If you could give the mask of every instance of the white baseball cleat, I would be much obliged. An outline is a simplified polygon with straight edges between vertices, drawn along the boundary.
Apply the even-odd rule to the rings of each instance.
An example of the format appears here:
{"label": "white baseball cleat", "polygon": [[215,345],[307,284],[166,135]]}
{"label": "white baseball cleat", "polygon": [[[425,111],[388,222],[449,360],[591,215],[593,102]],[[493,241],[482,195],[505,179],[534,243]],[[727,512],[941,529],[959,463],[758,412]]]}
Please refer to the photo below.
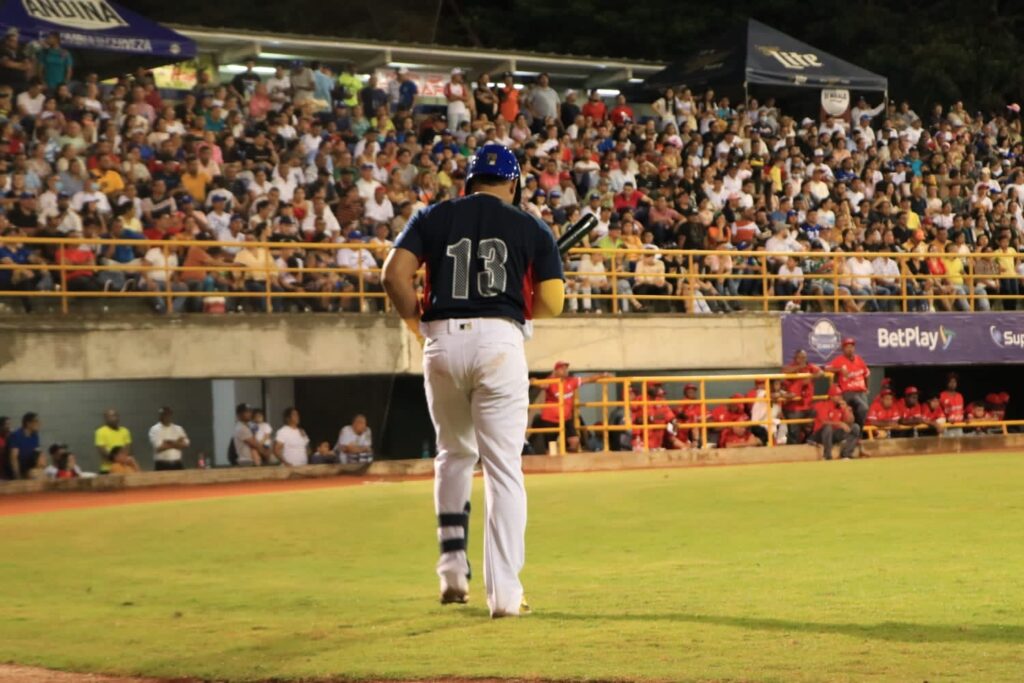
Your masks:
{"label": "white baseball cleat", "polygon": [[443,575],[440,580],[440,601],[442,605],[453,604],[466,604],[469,599],[469,584],[465,574],[448,572]]}
{"label": "white baseball cleat", "polygon": [[491,617],[494,619],[509,617],[519,617],[529,615],[532,611],[524,594],[516,611],[508,610],[497,610],[491,613]]}

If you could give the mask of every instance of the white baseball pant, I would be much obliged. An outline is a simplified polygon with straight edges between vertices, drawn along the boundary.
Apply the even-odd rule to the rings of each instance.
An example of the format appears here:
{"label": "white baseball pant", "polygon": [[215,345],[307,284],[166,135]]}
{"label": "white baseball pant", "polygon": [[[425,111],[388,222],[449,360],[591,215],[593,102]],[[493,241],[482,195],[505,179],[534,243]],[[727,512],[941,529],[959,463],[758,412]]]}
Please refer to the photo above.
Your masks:
{"label": "white baseball pant", "polygon": [[[514,321],[494,317],[424,322],[424,379],[429,410],[437,435],[437,456],[435,462],[435,505],[438,516],[464,513],[470,499],[474,464],[481,459],[485,482],[486,522],[484,540],[484,577],[488,606],[493,612],[517,613],[524,592],[519,577],[525,558],[525,532],[527,517],[527,500],[520,460],[527,423],[529,385],[523,331]],[[436,568],[442,579],[446,573],[467,573],[469,566],[465,550],[442,552]],[[463,526],[440,526],[439,542],[465,537]]]}

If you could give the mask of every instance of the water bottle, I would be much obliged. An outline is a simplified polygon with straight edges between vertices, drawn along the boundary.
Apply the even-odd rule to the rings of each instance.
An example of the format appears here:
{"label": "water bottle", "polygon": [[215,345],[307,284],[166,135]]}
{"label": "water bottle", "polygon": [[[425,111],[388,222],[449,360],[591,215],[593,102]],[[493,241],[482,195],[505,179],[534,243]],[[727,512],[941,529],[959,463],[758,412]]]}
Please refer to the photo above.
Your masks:
{"label": "water bottle", "polygon": [[206,457],[204,452],[200,452],[198,458],[198,469],[207,469],[207,464]]}
{"label": "water bottle", "polygon": [[429,440],[424,439],[422,443],[421,456],[422,459],[431,459],[431,449]]}

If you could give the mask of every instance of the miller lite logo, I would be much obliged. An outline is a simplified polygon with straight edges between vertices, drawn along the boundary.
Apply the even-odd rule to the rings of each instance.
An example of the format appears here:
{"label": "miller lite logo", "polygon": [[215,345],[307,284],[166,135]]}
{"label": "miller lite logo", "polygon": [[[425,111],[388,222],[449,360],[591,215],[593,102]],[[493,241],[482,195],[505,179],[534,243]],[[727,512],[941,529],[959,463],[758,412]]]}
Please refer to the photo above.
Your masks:
{"label": "miller lite logo", "polygon": [[820,61],[818,55],[814,53],[801,53],[793,51],[784,51],[772,46],[756,46],[756,49],[765,55],[776,59],[784,68],[794,70],[801,70],[809,68],[821,68],[824,66]]}

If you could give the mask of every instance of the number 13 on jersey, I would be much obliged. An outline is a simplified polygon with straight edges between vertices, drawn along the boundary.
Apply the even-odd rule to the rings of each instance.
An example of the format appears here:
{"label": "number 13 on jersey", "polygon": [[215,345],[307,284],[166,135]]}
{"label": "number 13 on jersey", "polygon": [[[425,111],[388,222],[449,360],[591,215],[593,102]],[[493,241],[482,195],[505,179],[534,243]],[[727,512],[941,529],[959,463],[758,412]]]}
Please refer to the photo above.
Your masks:
{"label": "number 13 on jersey", "polygon": [[[508,256],[508,249],[505,242],[497,237],[480,240],[477,246],[476,257],[482,261],[482,269],[478,272],[476,286],[480,297],[492,297],[506,292],[507,274],[505,266]],[[469,238],[462,238],[457,242],[448,246],[445,254],[453,260],[452,299],[464,300],[470,298],[470,276],[473,254],[473,241]]]}

